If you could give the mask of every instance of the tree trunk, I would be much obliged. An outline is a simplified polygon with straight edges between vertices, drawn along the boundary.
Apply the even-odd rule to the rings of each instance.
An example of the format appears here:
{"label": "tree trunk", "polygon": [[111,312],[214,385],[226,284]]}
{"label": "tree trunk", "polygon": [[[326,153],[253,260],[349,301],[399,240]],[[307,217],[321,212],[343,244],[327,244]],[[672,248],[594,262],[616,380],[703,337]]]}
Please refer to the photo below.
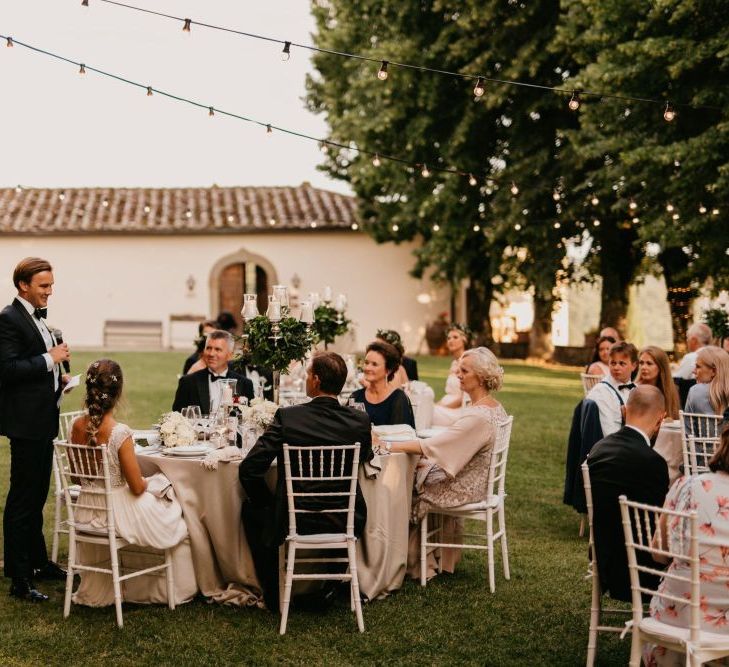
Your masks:
{"label": "tree trunk", "polygon": [[487,283],[477,281],[472,278],[470,287],[467,289],[466,298],[467,324],[474,334],[474,340],[471,344],[478,345],[491,346],[493,343],[493,336],[489,313],[493,294],[493,288],[489,280]]}
{"label": "tree trunk", "polygon": [[682,278],[671,270],[675,266],[682,267],[685,263],[685,256],[682,250],[675,248],[669,248],[660,254],[659,261],[662,267],[667,288],[667,298],[670,308],[674,347],[675,352],[681,351],[685,353],[685,346],[687,330],[691,323],[692,307],[693,300],[696,296],[696,292],[686,277]]}
{"label": "tree trunk", "polygon": [[547,295],[536,293],[533,301],[534,317],[529,340],[529,358],[535,358],[541,360],[547,360],[551,358],[554,350],[552,342],[552,314],[555,302],[554,298],[551,294]]}

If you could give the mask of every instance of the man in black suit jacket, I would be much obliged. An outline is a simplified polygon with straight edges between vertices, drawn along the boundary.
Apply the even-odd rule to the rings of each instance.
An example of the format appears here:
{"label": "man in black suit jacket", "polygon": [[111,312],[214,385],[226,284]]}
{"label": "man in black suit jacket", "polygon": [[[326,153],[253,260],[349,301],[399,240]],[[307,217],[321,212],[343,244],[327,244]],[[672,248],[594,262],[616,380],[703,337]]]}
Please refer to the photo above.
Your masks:
{"label": "man in black suit jacket", "polygon": [[70,359],[66,343],[58,344],[45,322],[48,301],[54,282],[51,264],[41,258],[26,258],[16,266],[13,277],[18,293],[14,301],[0,312],[0,433],[9,437],[11,453],[10,485],[4,512],[4,572],[12,581],[10,592],[14,597],[37,602],[48,599],[34,587],[33,578],[59,579],[66,577],[62,569],[48,560],[43,531],[43,508],[47,497],[52,467],[52,442],[58,432],[58,396],[69,378],[60,372],[59,364]]}
{"label": "man in black suit jacket", "polygon": [[[305,404],[278,409],[273,422],[259,439],[239,468],[239,478],[247,496],[242,509],[242,518],[266,604],[271,611],[278,609],[278,546],[283,543],[288,532],[288,514],[283,459],[283,444],[303,446],[360,444],[360,462],[368,461],[372,457],[370,420],[366,413],[339,404],[337,397],[346,381],[347,367],[341,356],[332,352],[322,352],[314,356],[307,370],[306,389],[311,401]],[[346,514],[321,512],[296,519],[301,534],[324,532],[343,532]],[[355,506],[355,535],[361,535],[366,521],[366,505],[358,485]],[[275,493],[270,490],[264,478],[274,459],[277,459],[278,477]],[[321,509],[327,505],[325,497],[319,502],[312,502],[311,509]]]}
{"label": "man in black suit jacket", "polygon": [[246,397],[249,401],[253,399],[253,384],[248,378],[229,369],[228,363],[232,357],[234,346],[234,339],[228,332],[217,330],[208,333],[202,358],[206,364],[206,368],[191,374],[182,376],[179,380],[177,389],[172,408],[173,411],[179,411],[184,407],[192,405],[199,405],[203,415],[215,411],[220,404],[220,384],[216,381],[224,378],[237,379],[237,394]]}
{"label": "man in black suit jacket", "polygon": [[[593,497],[593,522],[597,562],[602,590],[615,599],[629,601],[631,597],[625,542],[618,499],[623,494],[630,500],[662,507],[669,485],[668,466],[664,458],[652,449],[650,439],[658,430],[665,415],[665,402],[662,392],[654,386],[638,385],[631,393],[625,408],[626,423],[623,428],[597,442],[587,457]],[[638,553],[638,562],[657,567],[648,555]],[[648,576],[643,580],[653,587],[658,583],[655,578]]]}

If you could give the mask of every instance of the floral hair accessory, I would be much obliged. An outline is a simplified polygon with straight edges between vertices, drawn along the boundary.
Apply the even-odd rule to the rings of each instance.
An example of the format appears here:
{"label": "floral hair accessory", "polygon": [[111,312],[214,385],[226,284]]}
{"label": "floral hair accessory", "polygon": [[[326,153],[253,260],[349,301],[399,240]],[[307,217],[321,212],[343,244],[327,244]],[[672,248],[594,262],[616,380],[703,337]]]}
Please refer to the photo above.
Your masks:
{"label": "floral hair accessory", "polygon": [[117,382],[117,377],[114,375],[109,376],[111,377],[112,382]]}
{"label": "floral hair accessory", "polygon": [[109,396],[105,393],[102,393],[101,396],[102,400],[106,400],[108,397]]}
{"label": "floral hair accessory", "polygon": [[396,346],[402,343],[401,337],[398,332],[392,330],[378,329],[376,333],[376,337],[381,339],[391,344]]}
{"label": "floral hair accessory", "polygon": [[86,377],[87,377],[87,382],[92,383],[92,384],[95,383],[96,378],[89,373]]}
{"label": "floral hair accessory", "polygon": [[98,369],[99,367],[99,362],[97,361],[92,364],[93,367]]}
{"label": "floral hair accessory", "polygon": [[456,322],[452,322],[448,327],[448,331],[455,330],[459,331],[467,340],[470,344],[472,337],[472,332],[468,326],[464,324]]}

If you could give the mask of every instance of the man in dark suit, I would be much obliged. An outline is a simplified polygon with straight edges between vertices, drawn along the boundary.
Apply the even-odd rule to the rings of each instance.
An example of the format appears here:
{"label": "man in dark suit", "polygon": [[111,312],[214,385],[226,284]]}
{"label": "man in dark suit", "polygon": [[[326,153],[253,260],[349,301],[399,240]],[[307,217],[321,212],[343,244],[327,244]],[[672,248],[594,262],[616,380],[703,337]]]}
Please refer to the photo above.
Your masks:
{"label": "man in dark suit", "polygon": [[[306,388],[310,403],[279,409],[270,425],[241,464],[239,471],[239,478],[247,496],[242,509],[242,518],[266,604],[271,611],[278,609],[278,546],[283,543],[288,532],[288,517],[283,458],[283,444],[303,446],[360,444],[360,462],[368,461],[372,457],[370,420],[366,413],[339,404],[337,397],[346,381],[347,367],[341,356],[331,351],[315,354],[307,370]],[[300,534],[324,532],[343,532],[345,513],[324,513],[305,515],[304,520],[297,518]],[[361,535],[366,521],[366,504],[358,486],[355,507],[355,535]],[[264,478],[274,459],[277,459],[278,477],[275,493],[270,490]],[[321,509],[327,505],[325,497],[320,502],[312,503],[311,509]]]}
{"label": "man in dark suit", "polygon": [[11,453],[10,485],[4,512],[4,572],[12,581],[10,592],[12,596],[35,602],[46,601],[48,597],[35,588],[33,579],[65,579],[65,572],[48,559],[43,532],[43,508],[47,497],[52,467],[52,442],[58,432],[58,398],[69,377],[61,373],[59,364],[70,359],[68,347],[65,343],[58,344],[45,322],[48,300],[54,284],[51,264],[39,258],[26,258],[16,266],[13,277],[18,297],[0,312],[0,433],[9,437]]}
{"label": "man in dark suit", "polygon": [[[665,415],[665,401],[662,392],[654,386],[638,385],[631,393],[625,408],[625,427],[597,442],[587,457],[593,497],[593,523],[597,561],[602,590],[615,599],[629,601],[631,597],[625,542],[618,499],[621,494],[631,500],[662,507],[669,485],[668,466],[664,458],[652,449],[650,440],[657,432]],[[638,553],[638,562],[657,567],[649,555]],[[647,583],[652,586],[658,583],[653,576]]]}
{"label": "man in dark suit", "polygon": [[173,411],[179,411],[184,407],[194,405],[200,406],[201,412],[205,414],[215,412],[220,405],[221,393],[221,384],[217,381],[221,379],[237,379],[237,394],[246,397],[249,401],[253,399],[253,384],[249,379],[229,369],[228,363],[233,356],[234,340],[230,333],[220,330],[215,330],[208,334],[202,356],[206,368],[191,374],[182,376],[179,380],[172,408]]}

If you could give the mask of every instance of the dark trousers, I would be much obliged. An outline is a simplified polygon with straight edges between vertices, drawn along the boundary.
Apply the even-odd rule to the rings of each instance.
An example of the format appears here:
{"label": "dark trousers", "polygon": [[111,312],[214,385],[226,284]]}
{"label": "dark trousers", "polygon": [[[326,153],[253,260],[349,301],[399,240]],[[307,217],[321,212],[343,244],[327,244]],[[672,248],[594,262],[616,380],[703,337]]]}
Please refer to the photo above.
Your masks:
{"label": "dark trousers", "polygon": [[273,613],[278,613],[279,601],[279,547],[272,543],[271,535],[272,531],[273,513],[272,508],[261,508],[255,507],[249,502],[244,502],[242,509],[242,518],[248,544],[250,548],[257,576],[263,592],[264,600],[268,609]]}
{"label": "dark trousers", "polygon": [[48,559],[45,541],[43,534],[43,509],[48,495],[52,465],[52,440],[10,439],[11,453],[10,486],[6,502],[3,521],[4,531],[4,572],[6,577],[15,578],[32,578],[34,568],[41,568],[47,564]]}

